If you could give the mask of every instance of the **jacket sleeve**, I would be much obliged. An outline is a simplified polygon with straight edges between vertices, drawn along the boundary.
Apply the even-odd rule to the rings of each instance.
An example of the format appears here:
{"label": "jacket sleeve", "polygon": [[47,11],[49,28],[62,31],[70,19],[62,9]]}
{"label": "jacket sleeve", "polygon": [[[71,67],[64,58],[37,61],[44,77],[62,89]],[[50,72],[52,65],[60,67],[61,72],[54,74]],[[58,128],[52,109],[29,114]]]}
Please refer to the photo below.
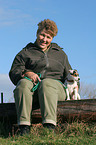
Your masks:
{"label": "jacket sleeve", "polygon": [[63,77],[64,75],[64,82],[68,74],[70,69],[72,69],[72,68],[68,60],[68,58],[66,54],[65,55],[65,61],[64,59],[65,63],[64,72]]}
{"label": "jacket sleeve", "polygon": [[33,71],[31,70],[26,69],[26,65],[27,59],[26,53],[27,49],[34,46],[34,44],[32,43],[30,43],[26,45],[16,56],[12,64],[9,74],[9,76],[14,85],[17,85],[18,81],[22,78],[22,74],[23,74],[28,71]]}
{"label": "jacket sleeve", "polygon": [[52,42],[52,46],[53,46],[59,49],[63,55],[62,54],[63,59],[64,71],[62,81],[64,82],[68,74],[70,69],[72,69],[72,68],[69,62],[68,58],[66,54],[63,50],[64,49],[59,46],[57,45],[59,44],[53,43]]}
{"label": "jacket sleeve", "polygon": [[[64,76],[64,82],[68,74],[70,69],[72,69],[72,68],[68,60],[67,54],[65,58],[66,58],[66,59],[65,63],[66,61],[65,65]],[[80,81],[77,82],[78,88],[80,88]]]}
{"label": "jacket sleeve", "polygon": [[16,85],[21,78],[22,78],[22,74],[23,74],[25,70],[26,72],[25,63],[25,59],[22,54],[23,49],[21,52],[17,54],[12,64],[9,74],[9,76],[14,85]]}

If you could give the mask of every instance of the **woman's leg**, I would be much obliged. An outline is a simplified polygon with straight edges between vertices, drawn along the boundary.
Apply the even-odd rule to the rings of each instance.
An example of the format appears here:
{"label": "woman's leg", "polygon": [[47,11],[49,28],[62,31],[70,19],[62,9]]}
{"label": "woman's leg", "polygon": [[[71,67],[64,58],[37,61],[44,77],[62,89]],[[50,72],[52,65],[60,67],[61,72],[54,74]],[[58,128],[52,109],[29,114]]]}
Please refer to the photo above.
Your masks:
{"label": "woman's leg", "polygon": [[42,118],[43,124],[46,123],[50,123],[56,125],[57,117],[57,105],[58,101],[60,101],[65,100],[66,96],[63,86],[59,81],[52,79],[44,79],[40,84],[38,91],[40,105]]}
{"label": "woman's leg", "polygon": [[33,92],[32,94],[31,90],[33,86],[33,83],[30,81],[26,79],[21,79],[18,83],[14,91],[14,95],[16,107],[17,113],[17,121],[18,125],[30,125],[31,123],[30,119],[31,119],[32,104],[33,96],[32,98]]}

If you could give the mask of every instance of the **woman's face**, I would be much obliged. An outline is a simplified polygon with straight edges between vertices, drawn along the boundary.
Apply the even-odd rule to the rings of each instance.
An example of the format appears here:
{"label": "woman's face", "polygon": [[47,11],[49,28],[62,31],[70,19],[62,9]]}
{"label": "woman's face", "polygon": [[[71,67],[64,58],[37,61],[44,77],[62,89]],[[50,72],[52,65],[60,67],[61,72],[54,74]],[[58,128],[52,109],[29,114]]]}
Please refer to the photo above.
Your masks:
{"label": "woman's face", "polygon": [[50,34],[49,35],[45,29],[44,29],[38,33],[37,36],[37,45],[43,50],[41,51],[45,51],[47,49],[51,42],[53,38]]}

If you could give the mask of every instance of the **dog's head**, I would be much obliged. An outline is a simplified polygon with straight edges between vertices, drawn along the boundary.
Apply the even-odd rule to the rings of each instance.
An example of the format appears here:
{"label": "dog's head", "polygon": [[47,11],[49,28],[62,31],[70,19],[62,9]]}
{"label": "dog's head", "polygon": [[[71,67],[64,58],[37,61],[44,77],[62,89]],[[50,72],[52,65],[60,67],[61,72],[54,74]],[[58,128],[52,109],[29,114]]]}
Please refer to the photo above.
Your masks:
{"label": "dog's head", "polygon": [[69,70],[69,73],[67,79],[70,81],[79,81],[80,79],[78,72],[75,68],[74,70]]}

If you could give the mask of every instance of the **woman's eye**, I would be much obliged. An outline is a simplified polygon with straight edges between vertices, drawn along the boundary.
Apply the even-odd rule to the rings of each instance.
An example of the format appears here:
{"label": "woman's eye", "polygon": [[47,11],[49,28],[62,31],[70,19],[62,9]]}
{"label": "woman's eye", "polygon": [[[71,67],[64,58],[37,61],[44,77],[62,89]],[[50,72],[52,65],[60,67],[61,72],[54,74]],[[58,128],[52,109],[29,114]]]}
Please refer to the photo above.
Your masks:
{"label": "woman's eye", "polygon": [[43,35],[42,33],[41,36],[45,37],[44,33]]}
{"label": "woman's eye", "polygon": [[52,39],[48,36],[47,37],[48,39]]}

